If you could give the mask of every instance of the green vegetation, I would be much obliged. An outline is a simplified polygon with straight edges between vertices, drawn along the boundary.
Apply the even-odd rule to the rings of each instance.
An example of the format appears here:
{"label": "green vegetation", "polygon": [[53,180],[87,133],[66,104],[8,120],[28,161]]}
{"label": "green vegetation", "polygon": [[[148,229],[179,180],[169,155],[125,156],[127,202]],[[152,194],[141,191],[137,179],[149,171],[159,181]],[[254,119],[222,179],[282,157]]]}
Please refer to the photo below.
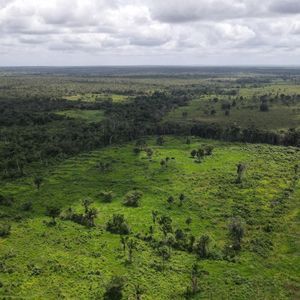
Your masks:
{"label": "green vegetation", "polygon": [[126,101],[130,99],[128,96],[119,94],[99,94],[95,93],[91,94],[92,93],[88,93],[84,94],[81,94],[64,96],[63,98],[67,100],[75,101],[92,102],[96,102],[106,100],[110,100],[114,102],[122,102]]}
{"label": "green vegetation", "polygon": [[[188,146],[183,139],[165,138],[164,146],[156,146],[154,140],[148,140],[146,144],[154,150],[150,162],[142,151],[138,156],[133,153],[134,143],[119,147],[112,147],[71,158],[43,173],[43,183],[38,191],[33,187],[31,177],[3,184],[0,194],[13,196],[15,200],[12,206],[2,206],[6,221],[11,225],[11,233],[1,243],[1,253],[3,261],[1,281],[2,285],[1,293],[22,297],[56,298],[63,296],[70,298],[91,298],[104,294],[106,284],[110,286],[111,276],[123,276],[130,285],[123,288],[124,298],[133,297],[136,285],[143,285],[145,299],[168,299],[175,296],[179,299],[186,293],[186,289],[190,284],[189,274],[193,264],[198,261],[206,275],[199,276],[199,296],[204,298],[211,297],[218,300],[222,295],[232,299],[270,298],[287,299],[293,294],[297,284],[297,249],[293,236],[296,232],[296,219],[300,188],[298,176],[295,172],[295,165],[300,161],[300,152],[295,148],[268,146],[232,144],[193,139]],[[94,219],[94,227],[85,226],[66,218],[66,214],[84,214],[94,207],[99,213]],[[191,149],[203,148],[206,144],[214,147],[213,154],[205,157],[199,164],[190,157]],[[131,189],[136,188],[143,192],[141,204],[136,208],[123,206],[123,200],[142,194]],[[242,183],[236,183],[236,167],[241,162],[247,163],[247,171]],[[102,189],[114,191],[115,197],[111,203],[104,203],[99,196]],[[111,170],[107,172],[100,171],[96,166],[99,161],[111,161]],[[161,169],[160,160],[166,157],[173,157],[167,168]],[[20,209],[29,199],[32,203],[32,210],[28,212]],[[122,245],[119,234],[130,234],[131,238]],[[166,201],[172,194],[174,198],[171,208]],[[49,219],[45,213],[51,217],[56,225],[49,227]],[[156,223],[152,219],[153,210],[157,210]],[[181,205],[180,197],[183,193],[186,197]],[[52,207],[47,208],[48,203],[53,203]],[[87,197],[92,200],[82,202]],[[185,223],[188,218],[194,221]],[[51,278],[50,286],[47,278]]]}
{"label": "green vegetation", "polygon": [[239,68],[115,67],[91,68],[0,68],[0,299],[7,299],[235,299],[300,299],[299,265],[300,133],[300,71],[296,68]]}
{"label": "green vegetation", "polygon": [[88,122],[99,122],[103,120],[104,118],[104,112],[100,110],[67,110],[63,111],[57,112],[58,115],[61,115],[69,118],[76,119],[80,119],[84,120]]}

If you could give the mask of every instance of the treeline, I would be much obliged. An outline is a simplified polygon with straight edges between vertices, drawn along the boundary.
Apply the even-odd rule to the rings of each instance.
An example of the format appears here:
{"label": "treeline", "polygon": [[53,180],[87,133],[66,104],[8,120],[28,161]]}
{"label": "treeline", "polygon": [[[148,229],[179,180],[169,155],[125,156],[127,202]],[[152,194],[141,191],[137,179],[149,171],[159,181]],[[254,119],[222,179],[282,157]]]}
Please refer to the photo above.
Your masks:
{"label": "treeline", "polygon": [[295,129],[291,128],[287,132],[283,133],[279,133],[270,131],[260,130],[255,127],[243,128],[234,125],[226,127],[214,123],[210,124],[198,122],[189,123],[185,124],[173,122],[167,121],[157,127],[157,134],[166,134],[187,135],[191,135],[198,136],[203,138],[216,139],[227,141],[235,141],[253,143],[265,143],[275,145],[293,146],[300,147],[300,130]]}

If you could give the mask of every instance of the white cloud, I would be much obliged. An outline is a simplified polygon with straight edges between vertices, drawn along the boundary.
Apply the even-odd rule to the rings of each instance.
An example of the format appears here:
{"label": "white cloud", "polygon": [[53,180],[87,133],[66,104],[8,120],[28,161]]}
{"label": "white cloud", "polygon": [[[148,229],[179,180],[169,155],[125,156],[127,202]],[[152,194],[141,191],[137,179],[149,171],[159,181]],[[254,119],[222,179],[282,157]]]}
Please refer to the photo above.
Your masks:
{"label": "white cloud", "polygon": [[49,1],[33,0],[0,0],[0,65],[13,63],[24,64],[74,63],[74,58],[82,64],[123,63],[153,63],[158,64],[187,62],[196,64],[214,62],[217,56],[229,60],[224,64],[243,63],[245,55],[250,55],[255,60],[264,62],[267,53],[273,53],[272,60],[265,63],[272,63],[276,58],[293,63],[300,64],[300,22],[300,0],[292,0],[173,0],[53,0]]}

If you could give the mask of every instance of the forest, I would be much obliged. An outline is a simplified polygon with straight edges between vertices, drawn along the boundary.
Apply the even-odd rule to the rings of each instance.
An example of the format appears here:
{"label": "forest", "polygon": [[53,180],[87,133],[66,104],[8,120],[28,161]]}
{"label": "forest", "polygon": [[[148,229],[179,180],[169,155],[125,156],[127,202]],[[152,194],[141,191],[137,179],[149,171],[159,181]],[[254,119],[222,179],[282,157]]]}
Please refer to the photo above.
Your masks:
{"label": "forest", "polygon": [[300,68],[226,67],[34,67],[2,68],[0,75],[0,299],[280,299],[300,299],[299,244],[300,156]]}

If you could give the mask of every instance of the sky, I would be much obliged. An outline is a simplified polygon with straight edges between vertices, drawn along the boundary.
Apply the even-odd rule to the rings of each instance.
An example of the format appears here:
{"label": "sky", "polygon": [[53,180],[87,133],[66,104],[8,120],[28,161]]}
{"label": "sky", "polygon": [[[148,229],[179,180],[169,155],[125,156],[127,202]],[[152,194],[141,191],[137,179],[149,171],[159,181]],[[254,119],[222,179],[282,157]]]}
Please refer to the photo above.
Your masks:
{"label": "sky", "polygon": [[252,65],[300,65],[300,0],[0,0],[0,66],[57,66],[120,65]]}

